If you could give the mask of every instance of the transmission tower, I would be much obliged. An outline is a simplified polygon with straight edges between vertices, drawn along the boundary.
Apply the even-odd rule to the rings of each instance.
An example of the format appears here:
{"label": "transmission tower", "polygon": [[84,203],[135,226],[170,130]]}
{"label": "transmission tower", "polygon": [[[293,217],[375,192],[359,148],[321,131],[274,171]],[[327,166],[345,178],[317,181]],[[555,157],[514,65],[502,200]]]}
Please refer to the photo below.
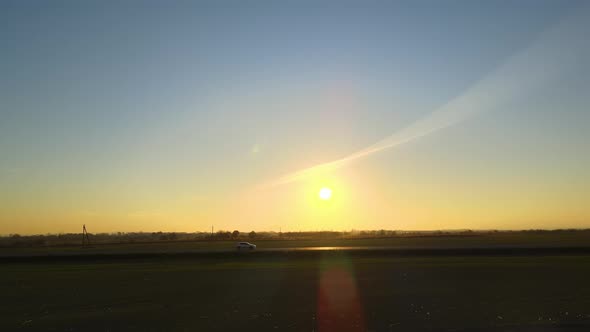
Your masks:
{"label": "transmission tower", "polygon": [[89,237],[87,230],[84,223],[83,227],[82,238],[82,245],[85,246],[90,244]]}

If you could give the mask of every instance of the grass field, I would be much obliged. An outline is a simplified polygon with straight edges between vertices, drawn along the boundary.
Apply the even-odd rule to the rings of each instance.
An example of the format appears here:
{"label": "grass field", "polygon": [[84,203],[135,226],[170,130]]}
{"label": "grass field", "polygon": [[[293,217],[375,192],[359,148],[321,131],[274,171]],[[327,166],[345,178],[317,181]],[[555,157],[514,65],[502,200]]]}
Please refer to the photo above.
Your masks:
{"label": "grass field", "polygon": [[188,331],[265,330],[318,331],[496,331],[589,331],[590,324],[590,256],[478,257],[445,256],[441,257],[419,257],[357,256],[352,252],[317,252],[312,255],[229,255],[225,258],[210,259],[172,256],[146,259],[95,260],[84,262],[5,263],[0,266],[0,281],[2,297],[0,304],[0,330],[77,331],[161,331],[170,329]]}

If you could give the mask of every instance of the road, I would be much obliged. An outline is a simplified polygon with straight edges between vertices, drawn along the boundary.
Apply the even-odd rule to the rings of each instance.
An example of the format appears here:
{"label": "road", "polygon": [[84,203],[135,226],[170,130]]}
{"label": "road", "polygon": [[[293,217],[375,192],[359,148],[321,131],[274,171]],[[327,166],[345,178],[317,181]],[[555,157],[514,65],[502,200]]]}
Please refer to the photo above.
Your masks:
{"label": "road", "polygon": [[421,256],[544,256],[590,255],[590,247],[586,246],[567,247],[553,246],[534,247],[524,246],[489,245],[487,246],[465,247],[447,247],[443,248],[431,247],[383,247],[367,246],[345,247],[315,247],[259,248],[255,250],[238,250],[234,248],[220,249],[208,249],[176,250],[172,248],[161,250],[155,250],[135,249],[131,246],[121,250],[101,250],[101,248],[80,248],[76,250],[69,249],[59,250],[27,252],[10,251],[0,252],[0,262],[71,260],[115,259],[168,258],[204,258],[255,257],[259,258],[270,257],[312,257],[329,255],[333,253],[343,253],[351,257],[375,257],[384,256],[388,257]]}

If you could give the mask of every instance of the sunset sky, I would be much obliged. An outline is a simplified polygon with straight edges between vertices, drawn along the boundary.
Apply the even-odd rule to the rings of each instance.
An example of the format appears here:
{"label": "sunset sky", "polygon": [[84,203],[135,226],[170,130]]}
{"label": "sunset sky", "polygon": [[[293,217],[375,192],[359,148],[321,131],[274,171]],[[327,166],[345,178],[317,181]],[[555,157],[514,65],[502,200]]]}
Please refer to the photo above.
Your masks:
{"label": "sunset sky", "polygon": [[[206,231],[210,228],[245,231],[258,230],[447,229],[590,228],[590,7],[586,1],[534,1],[122,1],[0,1],[0,234],[78,232],[85,223],[90,232],[143,231]],[[330,199],[319,199],[321,188],[331,189]]]}

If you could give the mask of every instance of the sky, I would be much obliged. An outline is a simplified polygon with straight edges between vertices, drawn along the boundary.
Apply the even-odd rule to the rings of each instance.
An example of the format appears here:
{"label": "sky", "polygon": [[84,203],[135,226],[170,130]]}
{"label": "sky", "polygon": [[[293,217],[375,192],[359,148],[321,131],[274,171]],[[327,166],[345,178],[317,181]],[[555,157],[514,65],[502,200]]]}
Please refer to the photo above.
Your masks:
{"label": "sky", "polygon": [[[590,6],[584,1],[53,1],[6,1],[0,1],[0,234],[31,234],[79,232],[84,223],[90,232],[178,231],[239,230],[272,231],[394,229],[398,230],[576,228],[590,228],[590,38]],[[325,186],[333,191],[330,200],[319,199],[318,191]]]}

